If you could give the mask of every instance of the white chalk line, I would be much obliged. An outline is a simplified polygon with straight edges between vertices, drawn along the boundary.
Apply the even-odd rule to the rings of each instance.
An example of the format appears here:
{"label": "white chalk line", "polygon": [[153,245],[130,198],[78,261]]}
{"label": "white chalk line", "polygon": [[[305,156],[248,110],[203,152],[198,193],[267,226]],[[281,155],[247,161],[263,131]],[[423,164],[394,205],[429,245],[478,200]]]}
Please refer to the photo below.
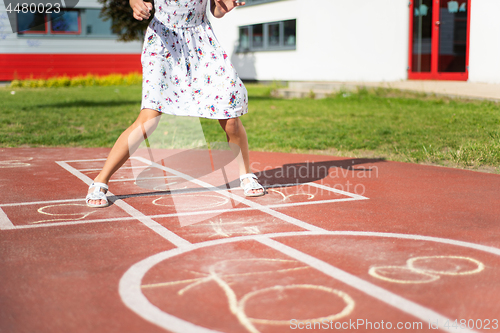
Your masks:
{"label": "white chalk line", "polygon": [[[406,266],[376,266],[370,268],[368,272],[371,276],[381,280],[394,283],[405,284],[419,284],[430,283],[438,280],[441,276],[432,274],[425,272],[417,272],[412,270]],[[385,273],[389,270],[392,272],[402,271],[407,273],[409,272],[418,275],[419,279],[407,280],[391,278],[385,276],[389,273]]]}
{"label": "white chalk line", "polygon": [[[346,293],[342,291],[320,285],[302,284],[295,285],[275,286],[249,292],[241,298],[238,305],[240,313],[245,313],[245,306],[247,301],[251,298],[257,295],[271,291],[277,291],[281,292],[287,289],[302,289],[320,291],[326,292],[335,295],[344,301],[345,307],[340,312],[323,317],[308,319],[301,319],[300,322],[305,323],[313,323],[317,322],[322,323],[325,321],[336,321],[352,313],[355,306],[355,301]],[[260,324],[269,325],[290,326],[291,319],[289,320],[275,320],[247,317],[250,322]]]}
{"label": "white chalk line", "polygon": [[[45,227],[54,227],[66,225],[71,225],[93,223],[119,222],[122,221],[135,220],[135,217],[121,217],[117,218],[113,218],[91,219],[75,221],[67,220],[63,220],[57,223],[47,223],[31,225],[18,225],[12,227],[16,229],[25,229]],[[171,217],[188,216],[203,215],[216,213],[220,214],[244,211],[262,211],[258,208],[252,207],[241,207],[237,208],[233,208],[214,210],[207,210],[192,212],[186,212],[166,214],[144,215],[152,219],[167,218]],[[270,205],[265,207],[272,208],[283,208],[309,205],[318,203],[321,204],[325,204],[337,202],[354,201],[358,199],[346,198],[344,199],[335,199],[318,202],[311,202],[289,203]],[[82,199],[76,199],[62,202],[66,202],[82,201]],[[51,201],[47,203],[56,202],[60,202],[62,201]],[[38,202],[35,204],[41,204],[46,202]],[[123,196],[119,196],[120,200],[124,198]],[[30,202],[25,204],[31,204]]]}
{"label": "white chalk line", "polygon": [[210,226],[214,232],[209,238],[218,237],[231,237],[235,234],[261,234],[260,229],[256,226],[245,226],[246,223],[239,222],[238,224],[243,227],[245,231],[239,230],[234,231],[232,230],[227,230],[227,227],[231,225],[231,224],[235,225],[234,222],[224,223],[220,217],[218,222],[210,221]]}
{"label": "white chalk line", "polygon": [[[299,184],[292,184],[276,185],[272,187],[283,187],[288,185],[292,186],[305,185],[309,185],[342,195],[349,196],[349,198],[345,198],[304,202],[287,203],[266,205],[255,204],[250,200],[242,199],[252,204],[251,209],[241,208],[213,211],[203,211],[203,213],[224,213],[242,210],[257,210],[262,211],[262,206],[271,209],[317,204],[325,204],[339,202],[358,200],[365,200],[369,198],[358,195],[315,183],[307,183]],[[0,204],[0,207],[7,207],[16,206],[67,203],[84,201],[84,199],[68,199],[64,200],[58,200],[42,201]],[[213,191],[221,193],[229,190],[226,188],[222,189],[205,183],[201,185],[203,189],[175,190],[171,191],[170,195],[176,194],[177,191],[182,194],[186,193],[209,192]],[[23,229],[37,227],[47,227],[78,224],[77,223],[69,221],[62,220],[58,223],[44,223],[36,226],[26,225],[15,226]],[[268,210],[265,212],[295,225],[292,221],[302,224],[301,221],[278,212],[270,214]],[[149,216],[151,218],[180,216],[199,215],[199,212],[173,214],[165,214]],[[87,220],[79,221],[79,224],[103,222],[108,222],[119,221],[120,219],[99,219],[95,220]],[[155,196],[158,194],[141,194],[137,195],[115,196],[113,203],[118,199],[123,199],[138,196]],[[97,159],[93,160],[78,160],[55,162],[61,165],[61,163],[103,161],[107,159]],[[179,173],[180,175],[166,177],[178,178],[180,177],[189,180],[193,180],[189,176]],[[151,164],[147,159],[137,158],[132,157],[136,160],[142,163]],[[67,166],[76,172],[82,171],[87,169],[78,170],[69,165]],[[161,169],[165,169],[163,166],[155,165]],[[87,183],[89,178],[86,180],[80,179]],[[113,195],[109,190],[108,195]],[[232,195],[227,195],[227,197],[232,197]],[[275,214],[282,215],[284,218]],[[118,182],[122,180],[114,180]],[[323,230],[320,228],[317,230]]]}
{"label": "white chalk line", "polygon": [[[207,209],[207,208],[211,208],[225,205],[230,202],[228,198],[214,195],[206,194],[197,194],[193,195],[192,194],[188,195],[182,196],[177,197],[183,199],[190,198],[189,203],[181,205],[172,203],[173,204],[162,204],[158,201],[164,200],[168,200],[169,197],[163,196],[152,201],[152,204],[159,206],[169,207],[173,207],[186,209],[196,209],[200,207]],[[205,203],[200,205],[200,203],[191,199],[198,199],[200,197],[210,198],[213,200],[215,197],[215,202],[209,203],[211,202]]]}
{"label": "white chalk line", "polygon": [[[375,278],[394,283],[405,284],[420,284],[433,282],[440,279],[441,275],[454,276],[468,275],[480,273],[485,267],[483,263],[473,258],[461,256],[420,256],[408,259],[405,266],[374,266],[370,268],[368,273]],[[415,267],[414,263],[421,260],[426,261],[433,260],[435,261],[440,259],[462,260],[474,263],[477,267],[471,270],[458,272],[446,271],[438,271],[433,269],[419,268]],[[426,280],[418,279],[420,280],[414,280],[390,278],[385,276],[383,272],[388,271],[408,271],[414,274],[426,277]],[[456,267],[454,268],[460,268],[460,266]]]}
{"label": "white chalk line", "polygon": [[0,204],[0,207],[12,207],[16,206],[37,205],[41,205],[56,204],[63,203],[80,202],[84,202],[84,199],[80,198],[76,199],[68,199],[56,200],[40,201],[26,202],[14,203]]}
{"label": "white chalk line", "polygon": [[356,200],[365,200],[370,199],[361,195],[344,191],[336,189],[335,187],[331,187],[320,184],[318,184],[313,182],[311,183],[306,183],[311,186],[312,186],[325,190],[333,192],[350,197]]}
{"label": "white chalk line", "polygon": [[[122,200],[118,199],[113,203],[119,207],[130,215],[134,217],[142,223],[147,227],[158,234],[162,237],[178,247],[183,247],[190,244],[190,242],[172,232],[160,224],[131,206]],[[89,185],[93,182],[90,178],[69,165],[66,162],[56,161],[56,163],[78,178],[84,182]],[[113,195],[112,193],[108,191],[109,194]]]}
{"label": "white chalk line", "polygon": [[292,197],[297,196],[306,196],[308,197],[307,200],[312,200],[315,196],[315,195],[308,193],[295,193],[288,195],[286,195],[280,191],[272,189],[270,189],[269,192],[272,192],[277,193],[281,195],[283,199],[282,200],[283,202]]}
{"label": "white chalk line", "polygon": [[[362,199],[348,198],[341,198],[337,199],[322,200],[302,202],[284,203],[265,205],[265,207],[272,208],[280,208],[288,206],[297,206],[306,205],[323,204],[348,201],[356,201]],[[43,205],[67,203],[78,202],[84,202],[85,198],[78,198],[76,199],[66,199],[42,201],[23,202],[0,204],[0,207],[9,207],[33,205]],[[184,189],[169,191],[164,194],[173,195],[193,194],[211,192],[221,192],[228,191],[228,189],[222,189],[217,187],[212,189],[208,188]],[[137,193],[139,194],[121,195],[113,196],[117,199],[124,199],[138,197],[152,197],[161,196],[161,194],[155,193]],[[306,183],[310,185],[314,183]]]}
{"label": "white chalk line", "polygon": [[[161,177],[141,177],[141,180],[145,180],[162,179],[179,178],[178,176],[163,176]],[[127,182],[134,181],[135,183],[136,179],[134,178],[126,178],[124,179],[112,179],[108,181],[111,182]]]}
{"label": "white chalk line", "polygon": [[[139,166],[123,167],[124,166],[120,167],[120,170],[135,169],[145,169],[148,167],[146,166]],[[103,169],[101,168],[91,168],[87,169],[74,169],[80,172],[87,172],[96,171],[100,171]]]}
{"label": "white chalk line", "polygon": [[[147,271],[158,263],[150,259],[155,255],[133,265],[120,280],[119,285],[119,293],[121,298],[125,305],[131,309],[142,318],[167,330],[178,333],[221,333],[223,332],[208,329],[191,323],[169,314],[163,311],[151,303],[142,292],[141,283],[142,278]],[[169,254],[181,254],[185,251],[181,248],[174,248]],[[140,264],[141,270],[137,272],[133,270],[133,268]],[[145,267],[147,269],[141,274]],[[135,310],[140,309],[140,312]]]}
{"label": "white chalk line", "polygon": [[27,167],[31,165],[30,163],[26,163],[24,162],[33,160],[33,157],[28,157],[30,158],[24,158],[12,160],[4,160],[0,161],[0,168],[12,168]]}
{"label": "white chalk line", "polygon": [[329,264],[312,256],[290,247],[279,242],[268,238],[259,238],[257,241],[310,266],[323,273],[352,287],[397,309],[422,320],[424,323],[437,320],[441,329],[452,332],[476,332],[472,330],[462,329],[456,329],[444,327],[444,323],[448,322],[453,322],[453,320],[411,301],[351,274]]}
{"label": "white chalk line", "polygon": [[[37,201],[28,202],[6,203],[0,203],[0,207],[24,206],[29,205],[43,205],[64,203],[79,202],[85,202],[85,198],[77,198],[75,199],[61,199],[57,200]],[[227,189],[217,188],[212,189],[202,188],[194,188],[192,189],[182,189],[167,191],[162,191],[166,194],[172,195],[179,194],[188,194],[195,193],[214,192],[227,191]],[[161,195],[156,192],[150,193],[141,193],[125,195],[109,196],[118,199],[123,199],[137,197],[151,197]]]}
{"label": "white chalk line", "polygon": [[[184,294],[187,290],[192,289],[192,286],[200,284],[199,282],[211,280],[210,278],[210,274],[189,270],[189,272],[202,277],[174,281],[162,282],[155,283],[149,284],[142,284],[141,289],[160,288],[173,286],[187,284],[189,285],[179,290],[178,295]],[[240,277],[251,276],[263,274],[270,274],[290,272],[309,269],[311,268],[307,266],[300,266],[298,267],[288,268],[244,273],[218,274],[221,278],[227,279],[225,278]],[[216,263],[216,265],[224,262],[237,261],[262,261],[275,262],[298,263],[298,261],[294,260],[288,260],[269,258],[252,258],[248,259],[235,259],[225,260]]]}
{"label": "white chalk line", "polygon": [[72,221],[66,220],[59,222],[50,222],[38,224],[22,225],[18,225],[13,227],[12,229],[28,229],[48,227],[53,227],[66,226],[77,225],[97,223],[118,222],[122,222],[137,221],[137,217],[125,216],[127,217],[111,218],[102,219],[86,220],[74,220]]}
{"label": "white chalk line", "polygon": [[62,162],[70,163],[87,162],[105,161],[108,159],[106,158],[97,158],[95,159],[91,159],[75,160],[66,160]]}
{"label": "white chalk line", "polygon": [[[90,219],[74,221],[76,220],[61,220],[61,222],[53,223],[47,223],[24,225],[13,225],[7,229],[27,229],[45,227],[52,227],[65,226],[69,225],[98,223],[115,222],[134,220],[137,218],[133,217],[120,217],[118,218]],[[186,212],[167,214],[144,215],[152,219],[186,216],[191,216],[217,213],[220,214],[244,211],[261,211],[261,208],[251,207],[240,207],[236,208],[232,208],[215,210],[207,210],[191,212]],[[265,206],[272,209],[279,208],[295,207],[318,204],[326,204],[339,202],[355,201],[359,199],[347,198],[337,199],[318,201],[304,202],[286,203],[269,205]],[[56,204],[61,203],[84,202],[84,199],[80,199],[58,200],[20,203],[0,205],[0,209],[4,207],[49,204],[54,203]],[[123,199],[133,197],[158,196],[146,194],[144,195],[116,196],[113,198]],[[0,230],[5,229],[0,226]],[[108,200],[114,197],[110,196]]]}
{"label": "white chalk line", "polygon": [[[500,256],[500,249],[488,246],[461,241],[437,237],[407,234],[378,232],[344,231],[325,231],[321,232],[315,232],[309,231],[276,233],[261,235],[248,235],[207,241],[200,243],[192,244],[182,249],[178,248],[159,253],[149,257],[137,263],[130,267],[120,280],[119,287],[119,292],[122,299],[126,306],[145,319],[163,328],[176,332],[183,333],[188,331],[191,333],[206,332],[204,328],[189,330],[184,324],[192,325],[192,324],[176,317],[174,317],[162,311],[150,303],[142,293],[141,286],[142,277],[153,267],[157,264],[172,257],[202,248],[235,242],[254,241],[266,240],[274,242],[271,238],[305,236],[361,236],[403,239],[427,241],[474,249]],[[413,303],[419,311],[423,309],[425,314],[434,313],[433,311],[414,303],[395,294],[397,300],[402,299],[406,306],[410,305],[410,309],[405,309],[410,311]],[[387,296],[389,292],[375,285],[377,291],[381,291],[384,296]],[[363,283],[371,284],[354,276]],[[468,332],[463,329],[456,332]],[[320,261],[317,258],[311,257],[312,259]],[[439,318],[446,318],[438,314]],[[434,318],[425,318],[426,321]],[[302,253],[303,252],[293,249],[292,250]],[[439,328],[446,330],[443,326]],[[309,260],[309,256],[304,258]],[[380,299],[386,303],[385,299]],[[349,284],[349,278],[346,284]],[[332,265],[328,265],[335,269]]]}
{"label": "white chalk line", "polygon": [[69,221],[75,221],[84,220],[88,216],[98,211],[96,210],[78,213],[51,213],[44,211],[46,209],[54,207],[69,206],[67,205],[74,206],[79,206],[83,207],[88,208],[86,204],[59,204],[57,205],[49,205],[41,207],[37,210],[38,213],[51,216],[79,216],[74,218],[56,218],[41,220],[33,222],[30,222],[30,224],[36,224],[60,221],[68,222]]}
{"label": "white chalk line", "polygon": [[4,211],[0,208],[0,230],[3,230],[14,229],[15,227],[11,221],[7,216]]}
{"label": "white chalk line", "polygon": [[[273,210],[265,206],[260,205],[254,202],[228,192],[220,192],[220,194],[251,207],[258,209],[263,212],[287,222],[295,225],[307,230],[316,231],[325,230],[302,221],[279,212]],[[141,157],[135,157],[135,159],[139,160],[145,163],[149,163],[154,166],[160,169],[179,176],[185,179],[203,187],[209,188],[213,187],[212,185],[194,178],[188,175],[182,173],[176,170],[171,169],[158,164],[154,162],[148,160]]]}
{"label": "white chalk line", "polygon": [[[417,271],[423,272],[427,272],[432,274],[445,275],[453,275],[457,276],[464,275],[476,274],[484,270],[485,267],[483,263],[475,259],[467,257],[459,256],[425,256],[421,257],[414,257],[407,260],[407,266],[411,269]],[[415,267],[415,262],[422,260],[435,260],[438,259],[457,259],[469,261],[473,263],[478,266],[476,268],[471,270],[459,272],[439,271],[432,269],[428,269]]]}
{"label": "white chalk line", "polygon": [[260,333],[252,323],[271,325],[290,325],[290,322],[285,320],[273,320],[254,318],[249,317],[246,313],[245,308],[246,302],[250,299],[264,293],[271,291],[282,292],[287,289],[289,290],[298,289],[307,289],[331,293],[341,298],[346,304],[343,310],[339,312],[326,317],[307,319],[306,321],[313,322],[327,320],[336,320],[349,314],[354,308],[355,303],[350,296],[340,291],[318,285],[305,284],[299,285],[277,286],[255,290],[253,287],[251,292],[241,296],[239,300],[235,292],[232,287],[235,283],[229,279],[236,277],[245,277],[266,274],[288,273],[311,268],[306,266],[296,267],[290,268],[227,274],[218,272],[218,266],[224,267],[233,262],[243,262],[248,270],[248,265],[252,262],[263,263],[261,262],[273,263],[282,262],[298,264],[299,262],[295,260],[287,260],[264,258],[250,258],[246,259],[232,259],[219,261],[209,266],[207,273],[188,271],[202,277],[193,279],[193,278],[182,280],[141,285],[141,289],[162,288],[188,284],[177,292],[177,296],[182,296],[195,287],[197,287],[215,282],[224,292],[226,296],[230,310],[240,322],[240,324],[252,333]]}

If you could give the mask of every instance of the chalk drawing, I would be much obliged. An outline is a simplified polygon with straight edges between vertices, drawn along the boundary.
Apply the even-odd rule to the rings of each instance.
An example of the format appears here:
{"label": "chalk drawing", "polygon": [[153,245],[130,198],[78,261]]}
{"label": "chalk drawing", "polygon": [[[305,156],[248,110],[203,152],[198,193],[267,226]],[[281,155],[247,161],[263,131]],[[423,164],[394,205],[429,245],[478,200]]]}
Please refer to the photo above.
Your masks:
{"label": "chalk drawing", "polygon": [[33,157],[28,157],[30,158],[26,158],[11,160],[0,161],[0,168],[8,168],[27,167],[31,165],[32,164],[26,162],[33,160]]}
{"label": "chalk drawing", "polygon": [[[163,176],[159,177],[147,177],[141,178],[144,180],[163,179],[176,178],[180,178],[177,176]],[[123,177],[119,179],[111,179],[110,182],[124,182],[133,181],[135,184],[136,179],[134,178],[123,178]]]}
{"label": "chalk drawing", "polygon": [[[123,166],[118,170],[124,170],[141,169],[145,169],[148,167],[146,166],[131,166],[129,167]],[[101,168],[90,168],[86,169],[74,169],[80,172],[87,172],[96,171],[100,171],[103,169]]]}
{"label": "chalk drawing", "polygon": [[[241,313],[245,313],[245,307],[246,303],[249,299],[258,295],[275,291],[281,292],[287,290],[302,289],[318,291],[323,291],[338,296],[345,302],[346,306],[338,313],[323,317],[312,319],[298,319],[300,322],[305,323],[312,322],[335,321],[350,314],[353,310],[355,306],[355,302],[347,293],[327,287],[318,285],[304,284],[298,285],[275,286],[254,291],[247,294],[240,300],[239,305]],[[289,326],[292,318],[288,320],[273,320],[265,319],[249,318],[251,322],[260,324],[275,325],[282,325]]]}
{"label": "chalk drawing", "polygon": [[[252,216],[248,217],[234,216],[224,216],[209,220],[205,223],[201,223],[190,226],[192,231],[189,231],[200,237],[212,238],[217,237],[223,237],[227,238],[236,236],[253,235],[258,235],[263,233],[269,229],[276,226],[277,221],[275,218],[267,216]],[[245,211],[245,208],[239,208],[239,209],[230,211],[230,212]]]}
{"label": "chalk drawing", "polygon": [[216,237],[230,237],[236,234],[251,235],[255,235],[261,233],[257,226],[241,226],[241,225],[249,222],[245,220],[243,221],[229,221],[223,222],[220,216],[216,221],[210,220],[209,224],[212,228],[215,234],[210,235],[209,238]]}
{"label": "chalk drawing", "polygon": [[[163,311],[151,303],[143,293],[143,278],[148,271],[158,264],[168,259],[199,249],[209,248],[218,245],[236,243],[253,240],[266,244],[288,256],[308,266],[311,270],[319,271],[358,290],[371,297],[402,312],[413,316],[425,322],[432,318],[439,321],[439,328],[445,331],[467,333],[475,330],[447,328],[442,325],[447,322],[453,322],[453,320],[437,312],[402,297],[396,294],[341,270],[311,256],[272,240],[272,238],[293,237],[322,236],[330,235],[336,237],[352,236],[381,238],[389,238],[413,241],[419,241],[443,244],[481,251],[500,256],[500,249],[472,243],[450,239],[420,235],[361,231],[301,231],[268,233],[264,235],[250,235],[212,240],[184,246],[162,252],[147,258],[133,265],[124,275],[120,281],[119,293],[125,305],[146,320],[172,332],[213,333],[217,331],[194,324]],[[201,283],[198,276],[190,281],[185,280],[181,283]],[[164,285],[180,285],[181,281],[166,282]],[[221,278],[227,281],[226,277],[222,274]]]}
{"label": "chalk drawing", "polygon": [[[409,259],[407,262],[408,267],[416,271],[429,273],[441,275],[450,275],[454,276],[475,274],[483,271],[485,267],[483,263],[475,259],[469,257],[457,256],[423,256]],[[436,270],[428,268],[420,268],[415,266],[432,265],[437,263],[442,266],[446,265],[453,266],[446,270]],[[475,267],[472,269],[461,271],[459,271],[470,264]],[[462,261],[462,264],[458,264],[456,263]]]}
{"label": "chalk drawing", "polygon": [[88,216],[96,212],[96,210],[87,212],[73,213],[50,213],[45,210],[55,207],[61,208],[67,206],[77,206],[89,208],[84,204],[58,204],[56,205],[50,205],[39,208],[37,211],[41,214],[52,216],[78,216],[76,217],[58,218],[52,219],[42,220],[34,222],[30,222],[31,224],[35,224],[51,222],[62,221],[76,221],[85,219]]}
{"label": "chalk drawing", "polygon": [[158,191],[174,191],[179,190],[188,189],[188,186],[186,185],[181,187],[180,184],[177,186],[173,186],[179,183],[177,182],[169,182],[168,184],[164,184],[158,185],[153,188],[153,190]]}
{"label": "chalk drawing", "polygon": [[321,285],[305,284],[278,285],[261,289],[257,289],[243,295],[239,300],[234,289],[235,282],[229,279],[233,277],[250,276],[265,274],[287,273],[300,270],[309,269],[309,267],[305,265],[288,268],[262,271],[254,271],[243,273],[224,274],[220,272],[225,267],[234,267],[238,262],[243,263],[245,268],[255,269],[252,264],[265,263],[275,265],[286,263],[296,265],[301,263],[293,260],[262,258],[253,258],[249,259],[238,259],[222,260],[208,267],[208,273],[196,272],[192,272],[203,276],[198,278],[151,284],[141,286],[142,289],[147,289],[189,284],[177,292],[178,296],[183,296],[191,289],[213,281],[223,290],[228,301],[229,308],[231,312],[248,332],[255,333],[261,332],[255,326],[255,324],[268,325],[290,325],[290,320],[273,320],[247,317],[245,309],[249,300],[260,297],[265,294],[274,292],[283,293],[292,290],[301,289],[324,292],[337,296],[346,304],[340,312],[323,317],[308,319],[300,319],[301,322],[321,322],[324,320],[337,320],[350,314],[353,310],[355,306],[355,302],[347,293]]}
{"label": "chalk drawing", "polygon": [[[204,272],[190,271],[188,272],[202,276],[201,278],[189,279],[167,282],[141,285],[142,289],[171,286],[176,285],[189,283],[189,285],[178,291],[178,295],[182,295],[187,291],[196,285],[207,282],[212,280],[211,274],[208,274]],[[255,262],[258,264],[290,264],[297,265],[301,263],[295,260],[266,258],[251,258],[247,259],[235,259],[221,260],[210,266],[215,269],[222,267],[229,263],[233,263],[242,262],[246,264],[250,262]],[[217,273],[220,278],[227,279],[233,277],[248,276],[264,274],[270,274],[288,272],[306,269],[310,269],[307,265],[288,268],[256,271],[256,270],[244,273],[227,273],[225,274]]]}
{"label": "chalk drawing", "polygon": [[189,210],[189,211],[206,209],[209,208],[213,208],[224,205],[229,203],[229,198],[224,197],[215,195],[201,194],[197,194],[195,195],[181,195],[177,196],[177,200],[174,202],[164,203],[160,202],[163,200],[170,199],[172,202],[172,197],[163,197],[163,196],[152,201],[153,204],[159,206],[174,207],[178,210]]}
{"label": "chalk drawing", "polygon": [[[374,277],[382,280],[395,283],[406,284],[411,284],[428,283],[433,282],[439,279],[439,275],[436,275],[424,272],[417,272],[408,267],[404,266],[378,266],[369,268],[369,274]],[[392,276],[405,277],[407,279],[397,279]]]}
{"label": "chalk drawing", "polygon": [[[409,284],[428,283],[433,282],[439,279],[441,275],[457,276],[464,275],[476,274],[484,270],[484,264],[476,259],[460,256],[423,256],[408,259],[405,266],[374,266],[369,269],[369,274],[378,279],[390,282],[404,284]],[[423,268],[426,266],[448,266],[449,270],[437,270],[429,268]],[[396,278],[396,276],[402,276],[407,278]],[[466,267],[471,265],[474,267]],[[462,262],[461,264],[457,262]]]}
{"label": "chalk drawing", "polygon": [[315,196],[314,194],[308,193],[295,193],[287,195],[278,190],[273,189],[269,189],[268,192],[272,192],[280,194],[282,197],[282,201],[284,202],[288,200],[290,200],[291,197],[296,196],[306,196],[307,198],[307,200],[312,200]]}

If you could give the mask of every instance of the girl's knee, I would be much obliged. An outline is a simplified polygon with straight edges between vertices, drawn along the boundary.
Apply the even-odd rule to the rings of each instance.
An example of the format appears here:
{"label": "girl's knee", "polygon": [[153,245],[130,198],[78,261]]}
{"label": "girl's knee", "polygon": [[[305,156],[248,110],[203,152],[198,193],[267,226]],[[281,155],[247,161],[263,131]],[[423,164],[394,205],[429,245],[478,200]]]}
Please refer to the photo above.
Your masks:
{"label": "girl's knee", "polygon": [[161,113],[157,111],[150,109],[143,109],[135,121],[131,126],[135,129],[141,128],[143,132],[147,133],[147,136],[151,135],[156,128],[159,122]]}
{"label": "girl's knee", "polygon": [[227,120],[224,130],[225,130],[226,134],[230,135],[238,135],[240,132],[241,128],[241,124],[239,120],[239,118],[232,118]]}

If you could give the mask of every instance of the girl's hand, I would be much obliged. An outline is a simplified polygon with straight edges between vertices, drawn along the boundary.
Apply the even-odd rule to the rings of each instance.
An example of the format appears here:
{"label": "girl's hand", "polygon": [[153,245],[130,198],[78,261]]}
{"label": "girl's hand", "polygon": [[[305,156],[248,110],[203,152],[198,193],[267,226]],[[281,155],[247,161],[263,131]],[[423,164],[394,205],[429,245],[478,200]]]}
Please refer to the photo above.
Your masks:
{"label": "girl's hand", "polygon": [[144,19],[149,19],[151,10],[153,9],[153,4],[149,2],[145,2],[141,0],[130,0],[130,6],[132,7],[133,11],[133,17],[138,20],[141,21]]}
{"label": "girl's hand", "polygon": [[235,0],[211,0],[211,5],[212,13],[215,17],[220,18],[232,10],[236,7],[245,5],[245,2],[238,2]]}

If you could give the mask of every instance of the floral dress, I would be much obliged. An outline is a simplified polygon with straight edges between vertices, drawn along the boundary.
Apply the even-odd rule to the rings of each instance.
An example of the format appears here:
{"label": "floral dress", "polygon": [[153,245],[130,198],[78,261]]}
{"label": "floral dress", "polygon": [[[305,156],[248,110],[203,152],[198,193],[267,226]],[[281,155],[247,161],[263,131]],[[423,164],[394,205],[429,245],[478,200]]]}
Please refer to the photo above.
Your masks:
{"label": "floral dress", "polygon": [[248,112],[248,99],[246,89],[232,65],[227,55],[217,40],[206,16],[207,0],[156,0],[155,5],[155,14],[146,31],[141,60],[143,69],[142,96],[141,110],[147,107],[167,114],[218,119],[226,119],[240,116]]}

